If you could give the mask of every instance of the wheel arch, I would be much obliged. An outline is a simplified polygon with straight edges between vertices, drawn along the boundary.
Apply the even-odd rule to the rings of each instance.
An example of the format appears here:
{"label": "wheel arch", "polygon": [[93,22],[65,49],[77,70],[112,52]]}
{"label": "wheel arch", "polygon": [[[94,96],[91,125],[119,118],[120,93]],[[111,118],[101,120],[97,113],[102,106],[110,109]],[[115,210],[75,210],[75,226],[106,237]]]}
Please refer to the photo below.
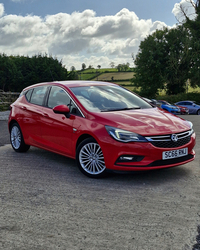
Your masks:
{"label": "wheel arch", "polygon": [[11,130],[11,126],[15,123],[17,123],[19,126],[19,123],[15,120],[11,120],[9,123],[8,127],[9,129],[9,133]]}
{"label": "wheel arch", "polygon": [[96,140],[92,135],[88,134],[82,134],[78,139],[76,143],[76,149],[77,149],[81,142],[88,138],[94,138],[92,139]]}

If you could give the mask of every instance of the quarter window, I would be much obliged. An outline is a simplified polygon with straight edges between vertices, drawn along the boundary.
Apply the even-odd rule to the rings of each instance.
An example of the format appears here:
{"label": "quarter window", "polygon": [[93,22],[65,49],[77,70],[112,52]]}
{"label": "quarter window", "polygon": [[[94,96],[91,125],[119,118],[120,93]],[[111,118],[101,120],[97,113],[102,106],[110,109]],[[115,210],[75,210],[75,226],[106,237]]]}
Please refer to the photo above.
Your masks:
{"label": "quarter window", "polygon": [[33,89],[28,90],[25,94],[25,96],[28,102],[29,101],[30,103],[30,100]]}

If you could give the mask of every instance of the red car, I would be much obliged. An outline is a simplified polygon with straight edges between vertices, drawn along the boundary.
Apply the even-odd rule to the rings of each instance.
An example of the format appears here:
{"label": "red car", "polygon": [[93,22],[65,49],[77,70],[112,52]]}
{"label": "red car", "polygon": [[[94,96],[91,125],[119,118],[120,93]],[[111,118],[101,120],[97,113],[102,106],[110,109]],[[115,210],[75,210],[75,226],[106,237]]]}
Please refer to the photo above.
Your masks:
{"label": "red car", "polygon": [[189,109],[185,107],[173,104],[176,106],[180,109],[181,114],[184,115],[189,114]]}
{"label": "red car", "polygon": [[11,106],[11,110],[8,123],[10,134],[10,139],[13,149],[18,152],[24,152],[28,150],[30,146],[34,146],[76,159],[79,169],[86,175],[90,177],[100,177],[104,175],[107,170],[128,171],[135,171],[148,170],[172,167],[187,163],[194,160],[195,154],[193,149],[195,145],[195,134],[192,128],[192,123],[151,105],[135,94],[115,84],[104,82],[80,81],[49,82],[33,85],[26,88],[22,91],[19,97]]}

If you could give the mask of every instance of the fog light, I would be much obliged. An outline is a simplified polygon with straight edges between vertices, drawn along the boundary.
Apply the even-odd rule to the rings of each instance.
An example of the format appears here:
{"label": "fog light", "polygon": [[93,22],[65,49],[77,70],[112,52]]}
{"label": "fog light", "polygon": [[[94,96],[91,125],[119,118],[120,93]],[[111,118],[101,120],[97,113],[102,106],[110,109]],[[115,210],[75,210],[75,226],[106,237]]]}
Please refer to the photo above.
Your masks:
{"label": "fog light", "polygon": [[116,163],[129,162],[138,162],[142,160],[143,160],[144,156],[130,155],[124,155],[120,156],[117,160]]}
{"label": "fog light", "polygon": [[134,157],[130,156],[122,156],[118,159],[121,161],[132,161]]}

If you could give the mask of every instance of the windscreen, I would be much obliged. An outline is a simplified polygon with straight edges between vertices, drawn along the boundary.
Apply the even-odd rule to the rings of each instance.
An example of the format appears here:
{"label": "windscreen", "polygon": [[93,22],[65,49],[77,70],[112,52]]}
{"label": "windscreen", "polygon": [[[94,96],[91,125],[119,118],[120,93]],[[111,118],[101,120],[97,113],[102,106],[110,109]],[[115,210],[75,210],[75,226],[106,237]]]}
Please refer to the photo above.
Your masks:
{"label": "windscreen", "polygon": [[97,86],[92,86],[74,87],[70,87],[71,91],[75,94],[77,98],[86,109],[92,112],[103,112],[116,111],[134,109],[141,109],[152,108],[152,106],[142,99],[136,95],[126,89],[119,86],[104,85],[101,85]]}

